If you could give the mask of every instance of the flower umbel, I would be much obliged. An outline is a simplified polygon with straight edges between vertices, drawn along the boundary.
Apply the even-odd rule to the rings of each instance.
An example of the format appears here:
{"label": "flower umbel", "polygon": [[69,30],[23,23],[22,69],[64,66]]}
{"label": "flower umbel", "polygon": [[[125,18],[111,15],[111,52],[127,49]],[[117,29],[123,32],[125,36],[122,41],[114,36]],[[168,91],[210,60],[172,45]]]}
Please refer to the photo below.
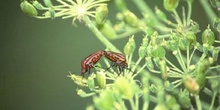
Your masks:
{"label": "flower umbel", "polygon": [[96,14],[95,8],[96,8],[102,5],[108,5],[105,3],[103,3],[109,0],[58,0],[56,1],[60,3],[60,5],[53,6],[47,7],[45,7],[41,10],[48,10],[42,15],[44,16],[37,16],[37,18],[43,18],[41,19],[47,18],[51,18],[51,11],[52,9],[55,13],[55,17],[62,17],[62,19],[71,18],[73,18],[73,24],[77,18],[80,22],[81,21],[86,17],[95,17],[95,12]]}

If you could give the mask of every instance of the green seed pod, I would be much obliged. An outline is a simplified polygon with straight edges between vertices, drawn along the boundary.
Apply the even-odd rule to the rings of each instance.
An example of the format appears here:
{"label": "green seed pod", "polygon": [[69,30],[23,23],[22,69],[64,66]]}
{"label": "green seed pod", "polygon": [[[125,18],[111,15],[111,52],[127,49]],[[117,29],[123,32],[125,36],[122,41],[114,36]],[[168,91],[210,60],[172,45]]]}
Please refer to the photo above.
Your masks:
{"label": "green seed pod", "polygon": [[48,7],[52,7],[53,6],[51,0],[43,0],[45,5]]}
{"label": "green seed pod", "polygon": [[217,60],[219,56],[220,55],[218,55],[220,50],[218,49],[213,49],[212,51],[211,49],[212,56],[215,62],[216,60],[217,62]]}
{"label": "green seed pod", "polygon": [[195,79],[198,84],[200,89],[202,89],[204,86],[206,82],[206,73],[209,68],[210,65],[208,60],[206,59],[198,63],[197,72],[196,78]]}
{"label": "green seed pod", "polygon": [[33,1],[33,5],[36,9],[40,10],[43,10],[45,7],[40,3],[36,0]]}
{"label": "green seed pod", "polygon": [[96,14],[95,19],[97,24],[103,24],[105,22],[108,15],[108,9],[107,5],[103,5],[99,6],[96,10]]}
{"label": "green seed pod", "polygon": [[81,89],[80,89],[78,90],[77,91],[77,95],[82,96],[80,97],[85,97],[87,95],[86,92]]}
{"label": "green seed pod", "polygon": [[124,18],[125,21],[129,26],[133,27],[137,27],[138,25],[139,20],[136,15],[128,10],[123,13],[125,17]]}
{"label": "green seed pod", "polygon": [[94,79],[96,75],[94,74],[93,74],[89,76],[88,79],[88,84],[90,91],[93,91],[95,88],[95,83]]}
{"label": "green seed pod", "polygon": [[165,12],[163,12],[159,9],[156,7],[156,11],[155,12],[158,18],[163,21],[167,21],[167,18],[165,14],[163,13]]}
{"label": "green seed pod", "polygon": [[180,49],[184,51],[188,49],[186,48],[190,46],[190,42],[189,39],[188,39],[185,37],[181,37],[179,40],[179,44],[178,45]]}
{"label": "green seed pod", "polygon": [[168,11],[172,11],[176,9],[179,3],[179,0],[163,0],[164,2],[163,1],[164,5],[163,3],[165,9]]}
{"label": "green seed pod", "polygon": [[54,9],[50,8],[49,10],[50,14],[50,16],[53,20],[55,17],[55,13]]}
{"label": "green seed pod", "polygon": [[146,62],[148,69],[153,69],[154,67],[154,65],[151,59],[151,57],[146,57],[145,60],[146,60],[145,64]]}
{"label": "green seed pod", "polygon": [[191,29],[193,33],[198,33],[200,31],[199,28],[199,24],[193,21],[191,21],[191,28],[193,29]]}
{"label": "green seed pod", "polygon": [[38,15],[38,13],[34,6],[29,3],[30,2],[24,1],[20,4],[20,6],[21,10],[26,14],[27,14],[32,17],[34,17]]}
{"label": "green seed pod", "polygon": [[109,25],[111,24],[105,23],[101,25],[97,25],[97,26],[99,30],[106,38],[111,39],[115,39],[116,35],[116,34],[115,30],[112,28],[113,27]]}
{"label": "green seed pod", "polygon": [[186,36],[190,43],[190,47],[193,47],[196,43],[196,37],[194,33],[192,32],[190,32],[186,34]]}
{"label": "green seed pod", "polygon": [[149,88],[151,92],[156,93],[158,92],[158,88],[153,84],[151,84]]}
{"label": "green seed pod", "polygon": [[146,47],[142,45],[141,47],[140,45],[139,52],[139,56],[140,58],[144,58],[146,56],[147,52],[147,47]]}
{"label": "green seed pod", "polygon": [[154,57],[164,58],[166,53],[165,49],[161,46],[157,46],[152,48],[154,49],[151,51],[151,55]]}
{"label": "green seed pod", "polygon": [[178,102],[180,103],[181,107],[181,109],[186,110],[188,110],[191,106],[191,101],[189,97],[187,92],[180,92],[178,95]]}
{"label": "green seed pod", "polygon": [[187,75],[188,76],[184,76],[182,79],[184,85],[186,89],[190,92],[194,94],[198,94],[199,92],[199,86],[195,79],[194,80],[191,76]]}
{"label": "green seed pod", "polygon": [[147,47],[148,45],[149,40],[147,36],[145,36],[142,40],[142,45]]}
{"label": "green seed pod", "polygon": [[99,97],[97,97],[97,96],[93,98],[94,106],[95,104],[96,108],[98,108],[98,110],[114,110],[114,101],[115,101],[113,92],[111,92],[113,91],[109,89],[101,92]]}
{"label": "green seed pod", "polygon": [[164,80],[166,80],[168,75],[168,71],[167,68],[168,68],[166,64],[165,60],[160,60],[159,65],[160,65],[161,75]]}
{"label": "green seed pod", "polygon": [[176,51],[178,48],[178,42],[175,40],[170,40],[166,46],[168,46],[166,47],[172,51]]}
{"label": "green seed pod", "polygon": [[208,44],[210,46],[214,43],[215,37],[214,33],[213,33],[209,27],[202,33],[202,40],[203,44]]}
{"label": "green seed pod", "polygon": [[124,49],[124,53],[127,55],[131,55],[134,51],[136,47],[136,45],[133,37],[134,37],[133,35],[130,39],[129,37],[129,40],[125,46]]}
{"label": "green seed pod", "polygon": [[102,71],[98,71],[100,72],[97,72],[96,76],[96,80],[98,85],[101,89],[104,89],[106,85],[106,80],[105,73]]}
{"label": "green seed pod", "polygon": [[127,10],[127,8],[124,0],[114,0],[115,3],[117,8],[118,8],[118,10],[122,11],[122,12],[126,10]]}

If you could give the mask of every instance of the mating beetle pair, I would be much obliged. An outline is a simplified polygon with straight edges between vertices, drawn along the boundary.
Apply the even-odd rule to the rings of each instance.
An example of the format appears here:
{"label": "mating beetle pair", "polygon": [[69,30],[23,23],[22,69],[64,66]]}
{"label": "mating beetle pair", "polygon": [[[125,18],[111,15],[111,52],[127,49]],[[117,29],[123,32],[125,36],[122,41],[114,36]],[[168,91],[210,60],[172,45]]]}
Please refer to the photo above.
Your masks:
{"label": "mating beetle pair", "polygon": [[102,51],[98,51],[90,55],[83,60],[82,59],[81,65],[81,69],[82,67],[81,72],[82,76],[84,76],[84,75],[88,70],[90,74],[90,69],[95,67],[95,64],[99,61],[102,56],[104,56],[111,61],[112,61],[112,63],[110,67],[108,68],[107,69],[107,70],[112,67],[117,67],[119,68],[119,72],[123,71],[125,67],[126,69],[128,66],[125,56],[122,54],[110,51],[104,51],[100,50]]}

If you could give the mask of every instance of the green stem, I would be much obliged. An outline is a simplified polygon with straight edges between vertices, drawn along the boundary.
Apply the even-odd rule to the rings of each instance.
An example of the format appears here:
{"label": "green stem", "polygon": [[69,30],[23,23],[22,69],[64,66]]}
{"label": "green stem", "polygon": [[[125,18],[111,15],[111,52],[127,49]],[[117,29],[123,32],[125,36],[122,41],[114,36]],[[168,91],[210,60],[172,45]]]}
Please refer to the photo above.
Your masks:
{"label": "green stem", "polygon": [[212,27],[213,27],[213,23],[215,18],[217,18],[217,16],[214,12],[210,6],[208,2],[208,0],[199,0],[200,2],[200,3],[204,9],[206,13],[208,16],[208,18],[211,25],[212,23]]}
{"label": "green stem", "polygon": [[142,58],[139,57],[139,58],[135,64],[135,66],[130,70],[133,70],[134,71],[139,64],[142,59]]}
{"label": "green stem", "polygon": [[116,39],[120,39],[128,37],[132,35],[141,31],[142,30],[138,29],[134,28],[135,29],[130,29],[125,32],[121,34],[117,35],[117,37],[113,37],[114,41]]}
{"label": "green stem", "polygon": [[187,16],[187,20],[186,23],[187,21],[187,26],[189,26],[190,22],[191,15],[192,11],[192,2],[189,1],[191,0],[187,0],[188,10]]}
{"label": "green stem", "polygon": [[130,99],[129,100],[132,110],[135,110],[135,105],[133,99],[132,98]]}
{"label": "green stem", "polygon": [[111,42],[104,37],[104,36],[97,28],[94,24],[89,18],[90,17],[86,17],[83,19],[85,23],[86,23],[89,28],[96,36],[106,47],[113,51],[120,52]]}
{"label": "green stem", "polygon": [[212,97],[211,105],[210,106],[209,110],[212,110],[214,105],[215,100],[217,93],[217,91],[215,91],[213,96]]}
{"label": "green stem", "polygon": [[200,95],[196,95],[194,96],[195,98],[197,109],[198,110],[202,110],[202,106],[201,103],[199,96]]}

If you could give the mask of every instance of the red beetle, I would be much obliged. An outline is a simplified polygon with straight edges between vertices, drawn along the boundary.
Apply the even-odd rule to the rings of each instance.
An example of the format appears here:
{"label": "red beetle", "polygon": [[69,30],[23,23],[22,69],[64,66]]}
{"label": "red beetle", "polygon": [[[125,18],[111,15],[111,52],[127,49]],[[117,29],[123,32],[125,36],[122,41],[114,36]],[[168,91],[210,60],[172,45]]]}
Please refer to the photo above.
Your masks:
{"label": "red beetle", "polygon": [[90,55],[83,60],[82,59],[81,66],[81,75],[84,77],[85,72],[89,71],[89,75],[90,73],[90,69],[96,67],[94,65],[97,63],[104,54],[104,51],[98,51]]}
{"label": "red beetle", "polygon": [[126,59],[124,54],[123,56],[123,54],[110,51],[104,51],[104,53],[105,57],[111,61],[112,61],[112,65],[108,68],[107,69],[107,70],[112,67],[118,67],[119,69],[120,74],[122,70],[123,71],[125,68],[129,67],[128,66]]}

